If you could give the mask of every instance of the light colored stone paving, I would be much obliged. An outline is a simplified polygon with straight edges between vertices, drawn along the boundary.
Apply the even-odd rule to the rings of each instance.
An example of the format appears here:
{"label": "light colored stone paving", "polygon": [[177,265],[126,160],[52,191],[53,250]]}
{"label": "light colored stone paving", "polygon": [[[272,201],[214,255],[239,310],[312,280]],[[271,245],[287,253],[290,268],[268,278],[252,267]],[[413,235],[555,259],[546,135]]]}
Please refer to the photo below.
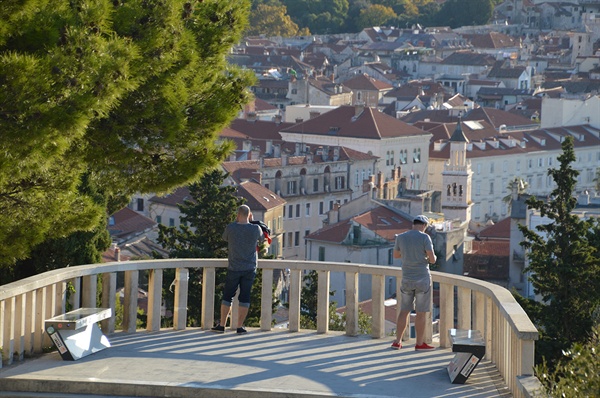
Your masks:
{"label": "light colored stone paving", "polygon": [[430,352],[414,352],[414,341],[406,343],[401,351],[389,349],[392,338],[373,339],[368,336],[349,337],[335,331],[325,335],[310,331],[291,333],[284,331],[263,332],[250,329],[247,335],[238,335],[234,333],[216,334],[198,329],[188,329],[184,331],[139,332],[134,334],[117,333],[109,337],[112,347],[76,361],[63,361],[56,352],[0,369],[0,391],[25,391],[34,392],[136,396],[207,397],[370,397],[376,398],[397,397],[511,397],[494,366],[488,362],[482,362],[464,385],[451,384],[445,367],[454,355],[450,349],[440,349]]}

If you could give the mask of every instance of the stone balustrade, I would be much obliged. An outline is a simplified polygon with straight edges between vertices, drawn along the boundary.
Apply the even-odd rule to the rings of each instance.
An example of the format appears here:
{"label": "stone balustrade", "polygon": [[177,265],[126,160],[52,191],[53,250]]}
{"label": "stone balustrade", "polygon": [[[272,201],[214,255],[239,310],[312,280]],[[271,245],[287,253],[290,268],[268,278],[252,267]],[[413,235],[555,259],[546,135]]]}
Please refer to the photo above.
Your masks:
{"label": "stone balustrade", "polygon": [[[208,330],[214,323],[215,283],[216,268],[227,266],[227,259],[167,259],[93,264],[59,269],[0,286],[0,345],[2,349],[2,362],[7,365],[42,351],[51,344],[44,332],[44,320],[66,312],[68,295],[71,309],[98,306],[116,309],[117,273],[124,273],[123,331],[136,332],[139,271],[148,272],[148,294],[147,331],[160,330],[163,274],[164,269],[175,269],[173,328],[179,330],[186,328],[187,308],[195,303],[188,303],[188,277],[190,268],[203,268],[201,327]],[[514,397],[532,396],[528,386],[537,385],[533,376],[534,356],[534,344],[539,332],[509,291],[497,285],[471,278],[432,271],[433,281],[439,283],[440,297],[439,339],[441,348],[451,347],[446,331],[451,328],[481,330],[486,342],[486,358],[495,364]],[[358,319],[358,279],[361,274],[372,275],[372,338],[385,337],[384,298],[386,276],[401,278],[402,268],[395,267],[342,263],[278,260],[259,260],[259,266],[262,270],[261,315],[260,330],[269,331],[272,326],[272,291],[274,270],[289,270],[289,332],[300,331],[300,301],[302,278],[305,271],[316,270],[318,274],[318,292],[317,333],[327,333],[329,324],[330,274],[334,272],[346,273],[346,335],[359,334]],[[115,316],[101,322],[104,333],[115,332]],[[427,322],[426,341],[432,340],[432,322]],[[67,295],[67,285],[80,294]],[[100,293],[97,286],[102,286]]]}

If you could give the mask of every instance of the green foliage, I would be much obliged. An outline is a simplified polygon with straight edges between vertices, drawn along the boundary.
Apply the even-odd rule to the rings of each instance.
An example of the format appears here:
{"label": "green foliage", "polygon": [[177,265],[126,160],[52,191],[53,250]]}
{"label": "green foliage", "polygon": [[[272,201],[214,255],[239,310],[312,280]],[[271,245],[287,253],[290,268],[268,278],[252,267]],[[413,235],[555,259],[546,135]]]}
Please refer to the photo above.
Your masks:
{"label": "green foliage", "polygon": [[281,5],[269,5],[259,4],[250,16],[250,23],[245,35],[252,36],[264,35],[269,36],[278,36],[287,37],[308,35],[311,33],[305,28],[301,30],[296,23],[293,22],[287,14],[287,10],[285,6]]}
{"label": "green foliage", "polygon": [[546,362],[536,367],[536,375],[545,387],[545,392],[547,397],[565,398],[596,397],[600,391],[600,326],[597,325],[594,329],[594,333],[590,341],[586,344],[576,343],[568,350],[564,352],[564,356],[553,371],[549,370]]}
{"label": "green foliage", "polygon": [[122,197],[135,192],[164,192],[187,183],[223,160],[231,148],[230,144],[217,144],[216,135],[249,99],[250,74],[227,66],[226,59],[230,47],[239,40],[247,22],[249,1],[193,0],[150,1],[144,0],[34,0],[26,2],[0,2],[0,129],[2,133],[0,165],[0,265],[7,266],[28,256],[31,248],[50,238],[63,238],[76,231],[93,231],[106,216],[106,209],[78,190],[85,174],[107,197]]}
{"label": "green foliage", "polygon": [[529,273],[535,294],[541,297],[541,303],[524,308],[535,309],[529,314],[540,329],[541,338],[536,345],[536,352],[540,364],[539,354],[543,355],[552,369],[562,352],[575,343],[586,343],[592,335],[593,312],[600,307],[600,257],[599,251],[600,235],[600,222],[593,218],[585,220],[572,213],[577,201],[573,195],[579,173],[570,166],[575,159],[572,137],[568,137],[562,144],[563,153],[558,157],[560,168],[547,171],[557,185],[546,202],[533,197],[529,198],[526,203],[530,208],[538,210],[541,216],[550,219],[549,223],[537,226],[534,231],[524,226],[518,226],[526,239],[520,244],[526,249],[529,262],[525,270]]}
{"label": "green foliage", "polygon": [[396,19],[397,17],[396,13],[394,12],[392,8],[380,5],[373,5],[361,10],[358,18],[357,25],[358,27],[365,28],[375,26],[385,26]]}
{"label": "green foliage", "polygon": [[322,34],[343,33],[343,28],[349,7],[348,0],[281,0],[281,3],[286,6],[289,16],[298,26],[307,28],[314,34]]}
{"label": "green foliage", "polygon": [[490,19],[493,11],[494,5],[492,0],[447,0],[443,5],[437,17],[438,25],[443,26],[450,26],[451,28],[455,28],[463,26],[486,24]]}

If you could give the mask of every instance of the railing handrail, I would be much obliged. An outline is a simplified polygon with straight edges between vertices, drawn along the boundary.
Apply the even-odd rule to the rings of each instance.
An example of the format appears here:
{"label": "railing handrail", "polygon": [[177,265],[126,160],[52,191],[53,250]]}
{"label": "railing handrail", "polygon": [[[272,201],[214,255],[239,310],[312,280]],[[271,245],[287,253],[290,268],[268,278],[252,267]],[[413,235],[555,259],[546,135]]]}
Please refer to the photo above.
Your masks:
{"label": "railing handrail", "polygon": [[[211,328],[214,320],[212,309],[215,303],[215,269],[227,267],[227,259],[157,259],[82,265],[54,270],[0,286],[0,316],[4,324],[0,328],[0,346],[4,345],[3,358],[11,362],[13,353],[21,358],[32,350],[38,352],[42,349],[44,319],[66,310],[66,282],[72,282],[76,291],[82,292],[74,297],[73,308],[94,306],[97,298],[96,285],[98,275],[102,275],[102,306],[115,308],[116,274],[121,271],[125,276],[123,329],[132,332],[136,330],[138,271],[149,271],[148,292],[148,330],[159,330],[163,269],[176,269],[175,282],[173,329],[186,329],[189,268],[203,268],[202,309],[201,327]],[[439,327],[441,331],[456,327],[481,330],[488,346],[485,357],[495,363],[514,396],[523,396],[520,379],[533,374],[534,356],[534,341],[538,339],[538,332],[526,313],[507,289],[491,283],[464,276],[431,271],[433,281],[439,283],[440,311]],[[318,284],[317,333],[327,333],[329,321],[330,272],[344,273],[346,281],[346,334],[354,335],[358,334],[358,275],[370,275],[372,282],[372,337],[379,338],[385,337],[384,300],[384,277],[402,278],[402,267],[332,262],[260,259],[258,267],[263,270],[263,284],[261,296],[261,330],[270,330],[272,318],[272,290],[274,270],[289,270],[289,331],[298,331],[300,326],[300,304],[302,271],[313,270],[318,271]],[[441,347],[446,348],[452,345],[443,331],[439,337]],[[102,326],[108,332],[114,331],[114,318]],[[431,341],[432,336],[431,318],[431,312],[425,337]],[[454,307],[455,299],[458,303],[456,313]],[[236,317],[232,314],[232,326]],[[400,294],[398,285],[395,293]]]}

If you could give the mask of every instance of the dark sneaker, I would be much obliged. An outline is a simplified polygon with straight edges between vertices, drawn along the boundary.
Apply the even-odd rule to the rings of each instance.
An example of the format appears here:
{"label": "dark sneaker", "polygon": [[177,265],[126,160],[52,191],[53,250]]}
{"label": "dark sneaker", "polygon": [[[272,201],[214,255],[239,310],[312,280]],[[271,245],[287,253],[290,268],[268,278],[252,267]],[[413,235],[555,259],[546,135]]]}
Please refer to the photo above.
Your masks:
{"label": "dark sneaker", "polygon": [[237,334],[246,334],[247,332],[247,330],[243,327],[238,327],[237,330]]}
{"label": "dark sneaker", "polygon": [[392,343],[390,348],[397,350],[400,350],[402,348],[402,344],[394,341],[393,343]]}
{"label": "dark sneaker", "polygon": [[218,324],[209,330],[213,331],[211,332],[220,333],[224,333],[225,331],[225,327]]}
{"label": "dark sneaker", "polygon": [[425,343],[424,343],[420,345],[416,345],[415,348],[416,351],[428,351],[435,350],[436,348]]}

